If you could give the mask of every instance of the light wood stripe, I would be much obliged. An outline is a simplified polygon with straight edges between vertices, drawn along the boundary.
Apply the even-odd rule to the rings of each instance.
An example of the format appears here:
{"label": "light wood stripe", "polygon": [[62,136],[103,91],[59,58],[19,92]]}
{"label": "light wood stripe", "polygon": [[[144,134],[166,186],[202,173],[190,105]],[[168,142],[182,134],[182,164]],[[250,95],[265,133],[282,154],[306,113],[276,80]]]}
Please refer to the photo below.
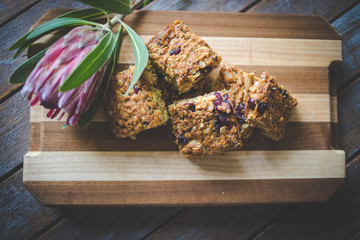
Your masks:
{"label": "light wood stripe", "polygon": [[[336,119],[330,119],[330,96],[327,94],[293,94],[297,99],[299,103],[292,113],[289,120],[291,122],[328,122],[338,120]],[[37,106],[32,107],[30,113],[30,122],[42,122],[55,121],[57,120],[52,120],[46,117],[47,109],[45,109],[39,105],[35,105]],[[108,120],[104,107],[100,107],[99,110],[94,119],[94,121],[103,122]],[[60,122],[65,122],[66,118],[64,117]],[[332,98],[336,100],[336,96]]]}
{"label": "light wood stripe", "polygon": [[[341,40],[325,40],[303,39],[262,38],[214,37],[203,36],[202,38],[221,56],[224,62],[236,65],[255,65],[278,66],[328,66],[333,61],[342,61],[342,51]],[[125,64],[132,64],[135,62],[129,37],[125,36],[123,41],[118,63]],[[141,36],[145,43],[153,36]]]}
{"label": "light wood stripe", "polygon": [[330,115],[330,95],[314,94],[292,94],[298,101],[298,105],[294,109],[290,116],[289,122],[331,122]]}
{"label": "light wood stripe", "polygon": [[333,123],[337,123],[338,121],[338,117],[337,102],[337,97],[333,96],[331,96],[331,122]]}
{"label": "light wood stripe", "polygon": [[30,152],[25,155],[24,162],[24,181],[167,181],[190,180],[234,180],[257,179],[300,179],[323,178],[345,178],[344,165],[345,156],[343,151],[333,150],[324,150],[312,151],[301,150],[299,151],[249,151],[230,152],[199,159],[186,159],[178,152],[60,152]]}

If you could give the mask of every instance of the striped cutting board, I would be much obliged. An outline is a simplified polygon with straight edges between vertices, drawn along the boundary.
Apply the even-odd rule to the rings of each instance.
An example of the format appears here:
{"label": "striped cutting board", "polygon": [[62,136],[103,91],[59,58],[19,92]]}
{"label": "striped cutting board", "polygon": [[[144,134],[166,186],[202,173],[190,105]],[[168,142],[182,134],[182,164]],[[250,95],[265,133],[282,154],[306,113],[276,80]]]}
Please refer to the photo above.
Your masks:
{"label": "striped cutting board", "polygon": [[[276,143],[256,136],[244,150],[218,154],[200,159],[186,159],[179,154],[169,127],[162,127],[145,132],[139,135],[136,141],[129,139],[115,139],[110,133],[105,112],[99,111],[94,122],[85,130],[70,127],[63,129],[64,120],[59,122],[46,119],[46,111],[38,106],[32,108],[30,118],[31,130],[30,149],[24,158],[24,184],[42,203],[50,205],[205,205],[251,203],[326,201],[341,184],[345,176],[345,153],[336,149],[337,101],[334,88],[329,78],[329,66],[342,60],[342,48],[341,37],[323,18],[314,16],[273,15],[230,13],[139,11],[126,18],[126,22],[146,41],[176,19],[181,19],[197,34],[205,39],[222,57],[224,62],[233,64],[246,71],[254,71],[258,76],[266,70],[276,77],[297,98],[299,103],[291,117],[284,139]],[[134,62],[130,40],[125,36],[119,60],[119,68],[125,68]],[[64,10],[54,10],[47,13],[37,24],[44,22],[64,12]],[[39,50],[47,39],[42,39],[31,50]]]}

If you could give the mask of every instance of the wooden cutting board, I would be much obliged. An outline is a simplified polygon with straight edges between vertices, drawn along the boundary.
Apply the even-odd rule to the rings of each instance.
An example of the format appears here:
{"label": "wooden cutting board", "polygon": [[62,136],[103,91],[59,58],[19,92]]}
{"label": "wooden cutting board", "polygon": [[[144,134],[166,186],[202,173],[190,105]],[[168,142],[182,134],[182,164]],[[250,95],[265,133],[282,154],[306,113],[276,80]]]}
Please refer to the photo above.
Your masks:
{"label": "wooden cutting board", "polygon": [[[146,41],[176,19],[181,19],[197,34],[202,37],[222,56],[224,62],[233,64],[246,71],[254,71],[258,76],[266,70],[273,75],[297,98],[299,103],[292,115],[283,140],[275,142],[256,136],[243,151],[227,152],[199,159],[186,159],[179,154],[169,127],[163,127],[147,131],[139,135],[136,141],[129,139],[116,139],[111,135],[104,110],[99,111],[94,122],[85,130],[69,127],[63,130],[64,119],[59,122],[46,119],[46,111],[38,106],[31,108],[30,125],[31,123],[30,149],[24,158],[24,185],[41,203],[49,205],[209,205],[251,203],[301,202],[326,201],[341,184],[345,176],[345,156],[344,151],[333,149],[336,144],[337,106],[336,91],[329,79],[329,67],[332,63],[342,61],[342,48],[341,37],[323,18],[315,16],[274,15],[231,13],[139,11],[126,18],[126,22]],[[134,62],[130,41],[126,35],[121,50],[118,67],[123,69]],[[66,10],[52,10],[37,22],[38,25],[64,12]],[[46,40],[42,39],[32,49],[39,49]]]}

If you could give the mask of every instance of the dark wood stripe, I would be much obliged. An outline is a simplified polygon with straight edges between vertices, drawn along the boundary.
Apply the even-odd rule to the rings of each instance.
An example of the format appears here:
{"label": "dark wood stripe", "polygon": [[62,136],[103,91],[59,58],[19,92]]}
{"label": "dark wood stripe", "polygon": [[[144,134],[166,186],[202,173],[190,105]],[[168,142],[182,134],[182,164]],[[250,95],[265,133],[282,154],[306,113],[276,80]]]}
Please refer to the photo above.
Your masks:
{"label": "dark wood stripe", "polygon": [[325,123],[289,122],[287,125],[284,138],[281,140],[276,142],[263,137],[255,132],[252,138],[250,138],[248,143],[246,143],[245,149],[248,150],[322,150],[331,149],[331,140],[330,123]]}
{"label": "dark wood stripe", "polygon": [[[128,205],[134,206],[147,205],[166,205],[170,206],[179,205],[217,205],[228,204],[251,203],[304,202],[326,201],[331,194],[342,184],[343,179],[331,178],[333,179],[322,179],[317,179],[249,180],[227,180],[205,181],[129,181],[122,182],[112,181],[57,181],[53,182],[43,181],[25,181],[24,184],[37,198],[42,204],[49,205]],[[308,189],[305,195],[303,189]]]}
{"label": "dark wood stripe", "polygon": [[[321,16],[298,15],[276,14],[238,13],[234,12],[200,12],[178,11],[162,11],[140,10],[126,17],[125,22],[129,24],[139,35],[154,35],[161,31],[167,25],[173,22],[177,19],[184,21],[197,35],[204,36],[235,37],[281,38],[318,39],[341,40],[341,38],[335,30]],[[54,9],[47,13],[42,19],[35,24],[35,26],[39,25],[59,15],[69,11],[65,9]]]}
{"label": "dark wood stripe", "polygon": [[317,39],[342,39],[335,30],[322,18],[318,16],[266,14],[258,14],[219,12],[197,12],[175,11],[138,11],[133,14],[126,17],[126,21],[139,35],[154,35],[161,31],[165,26],[173,22],[177,19],[184,21],[197,35],[204,36],[235,37],[282,38]]}
{"label": "dark wood stripe", "polygon": [[[170,128],[165,126],[156,129],[152,129],[139,134],[136,141],[129,139],[116,139],[111,133],[107,122],[94,122],[85,130],[79,129],[75,127],[69,127],[63,130],[61,127],[63,123],[57,122],[43,122],[43,139],[40,139],[41,123],[31,123],[30,146],[30,151],[131,151],[177,151],[178,149],[173,140],[175,140]],[[284,139],[278,142],[272,141],[264,138],[259,134],[253,134],[257,136],[250,140],[245,149],[250,150],[326,150],[331,149],[331,140],[330,123],[317,123],[292,122],[288,123]]]}
{"label": "dark wood stripe", "polygon": [[129,138],[123,139],[116,139],[111,133],[107,122],[94,122],[86,129],[79,129],[75,127],[62,128],[63,123],[55,122],[43,122],[43,139],[40,139],[41,125],[40,123],[31,123],[30,146],[30,151],[36,151],[40,150],[45,151],[162,151],[177,150],[177,147],[174,143],[174,138],[169,128],[165,127],[161,127],[156,129],[152,129],[139,134],[138,139],[135,141]]}
{"label": "dark wood stripe", "polygon": [[339,132],[338,123],[331,123],[331,131],[332,147],[335,149],[340,149],[339,142]]}
{"label": "dark wood stripe", "polygon": [[[262,73],[266,71],[273,76],[292,93],[320,94],[329,94],[328,73],[328,68],[324,67],[294,67],[272,66],[264,66],[254,65],[250,66],[240,65],[235,65],[239,68],[246,72],[254,72],[256,76],[260,77]],[[128,68],[132,64],[118,64],[115,71],[119,72]],[[334,96],[336,96],[336,92],[333,92]]]}

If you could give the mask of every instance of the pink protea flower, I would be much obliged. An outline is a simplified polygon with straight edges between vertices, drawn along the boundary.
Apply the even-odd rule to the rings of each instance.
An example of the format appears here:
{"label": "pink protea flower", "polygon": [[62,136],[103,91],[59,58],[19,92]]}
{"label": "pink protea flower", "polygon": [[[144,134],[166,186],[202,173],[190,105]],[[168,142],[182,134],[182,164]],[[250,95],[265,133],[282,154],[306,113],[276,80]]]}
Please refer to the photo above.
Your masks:
{"label": "pink protea flower", "polygon": [[83,111],[87,110],[94,100],[103,78],[108,62],[85,82],[81,86],[65,92],[59,92],[59,88],[69,75],[96,46],[104,35],[102,32],[95,30],[89,26],[82,26],[75,28],[66,35],[53,44],[46,52],[43,58],[38,62],[36,66],[28,77],[23,87],[21,92],[23,96],[28,95],[31,101],[33,94],[37,94],[31,102],[32,107],[40,101],[41,105],[49,110],[47,117],[53,119],[63,110],[58,120],[60,120],[66,112],[68,115],[66,122],[67,125],[76,125]]}

